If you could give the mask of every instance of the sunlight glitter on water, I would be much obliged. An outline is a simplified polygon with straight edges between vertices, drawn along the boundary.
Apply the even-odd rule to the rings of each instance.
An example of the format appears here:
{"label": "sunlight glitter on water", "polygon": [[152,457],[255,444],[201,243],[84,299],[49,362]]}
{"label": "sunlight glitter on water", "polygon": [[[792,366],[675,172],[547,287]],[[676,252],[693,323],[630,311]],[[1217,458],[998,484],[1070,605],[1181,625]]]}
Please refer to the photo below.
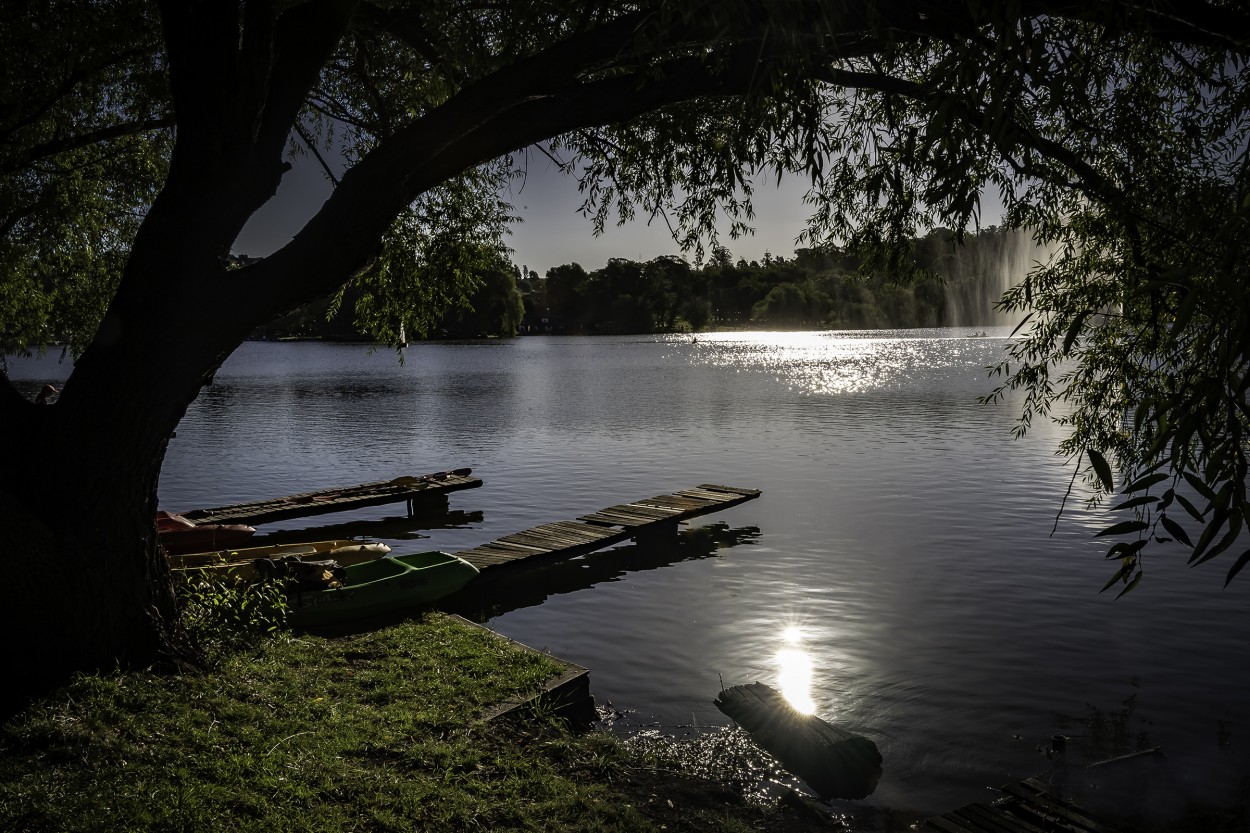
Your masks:
{"label": "sunlight glitter on water", "polygon": [[[945,332],[917,330],[900,337],[899,331],[819,332],[743,332],[707,334],[699,343],[704,360],[743,371],[765,372],[785,381],[791,389],[808,394],[845,394],[877,389],[902,387],[934,365],[966,364],[967,340],[952,338]],[[971,363],[980,370],[979,359]]]}
{"label": "sunlight glitter on water", "polygon": [[803,714],[814,714],[816,707],[812,695],[813,663],[809,653],[800,647],[803,635],[801,629],[791,625],[783,630],[782,639],[788,646],[777,651],[775,658],[778,668],[778,684],[782,694],[794,709]]}

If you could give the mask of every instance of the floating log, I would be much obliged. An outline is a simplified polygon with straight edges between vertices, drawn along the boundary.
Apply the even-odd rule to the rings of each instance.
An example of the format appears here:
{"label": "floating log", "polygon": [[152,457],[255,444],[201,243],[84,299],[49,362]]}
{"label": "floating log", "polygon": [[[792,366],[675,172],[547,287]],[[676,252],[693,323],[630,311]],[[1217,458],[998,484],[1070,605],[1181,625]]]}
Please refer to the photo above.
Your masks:
{"label": "floating log", "polygon": [[775,757],[786,769],[803,779],[821,798],[858,799],[866,797],[874,790],[882,774],[882,757],[873,741],[831,724],[813,715],[805,715],[795,710],[781,694],[768,686],[758,683],[736,686],[723,690],[714,702],[720,710],[746,730],[759,745]]}

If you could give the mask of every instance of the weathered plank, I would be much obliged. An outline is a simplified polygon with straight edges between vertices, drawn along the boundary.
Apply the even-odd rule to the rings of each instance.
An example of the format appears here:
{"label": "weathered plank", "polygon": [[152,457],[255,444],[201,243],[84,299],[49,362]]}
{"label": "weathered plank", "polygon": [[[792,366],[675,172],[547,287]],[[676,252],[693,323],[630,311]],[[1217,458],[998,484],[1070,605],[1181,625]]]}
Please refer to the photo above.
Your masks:
{"label": "weathered plank", "polygon": [[749,489],[737,487],[714,484],[701,484],[699,488],[751,498],[758,497],[761,491],[754,489]]}
{"label": "weathered plank", "polygon": [[700,488],[677,491],[679,492],[675,493],[680,496],[715,502],[723,502],[729,498],[727,495]]}
{"label": "weathered plank", "polygon": [[1044,793],[1040,794],[1025,785],[1009,784],[1002,788],[1004,792],[1020,800],[1023,809],[1044,819],[1048,817],[1057,817],[1083,831],[1091,831],[1091,833],[1111,833],[1110,829],[1100,823],[1071,805]]}
{"label": "weathered plank", "polygon": [[178,513],[197,525],[231,523],[262,524],[291,518],[317,515],[426,498],[464,489],[481,487],[482,479],[471,476],[471,468],[418,476],[404,476],[389,480],[294,494],[284,497],[204,509],[196,509]]}
{"label": "weathered plank", "polygon": [[674,512],[682,512],[697,509],[706,508],[714,502],[682,497],[675,495],[661,495],[634,503],[633,506],[638,506],[659,509]]}
{"label": "weathered plank", "polygon": [[923,829],[954,833],[962,828],[975,833],[1120,833],[1119,828],[1095,819],[1091,813],[1068,800],[1051,792],[1052,786],[1035,777],[1000,787],[1005,797],[991,804],[975,803],[966,805],[943,815],[927,819]]}
{"label": "weathered plank", "polygon": [[579,516],[577,520],[589,523],[596,523],[608,526],[636,526],[656,520],[642,515],[612,511],[605,509],[595,513]]}
{"label": "weathered plank", "polygon": [[1020,821],[990,805],[971,804],[951,812],[947,817],[957,819],[979,831],[990,831],[990,833],[1046,833],[1026,822]]}
{"label": "weathered plank", "polygon": [[669,518],[684,511],[675,507],[652,504],[642,501],[628,504],[619,504],[608,508],[608,510],[635,514],[659,520]]}
{"label": "weathered plank", "polygon": [[576,539],[581,539],[587,542],[595,541],[614,534],[602,528],[572,521],[560,521],[546,526],[554,533],[561,534]]}
{"label": "weathered plank", "polygon": [[760,490],[715,486],[705,484],[685,492],[658,496],[632,503],[615,505],[580,517],[573,521],[556,521],[506,535],[494,541],[457,554],[483,570],[528,563],[538,564],[585,554],[631,538],[635,538],[700,515],[722,510],[758,497]]}
{"label": "weathered plank", "polygon": [[552,536],[533,531],[523,531],[497,539],[499,543],[518,545],[547,551],[572,542],[565,542],[554,539]]}

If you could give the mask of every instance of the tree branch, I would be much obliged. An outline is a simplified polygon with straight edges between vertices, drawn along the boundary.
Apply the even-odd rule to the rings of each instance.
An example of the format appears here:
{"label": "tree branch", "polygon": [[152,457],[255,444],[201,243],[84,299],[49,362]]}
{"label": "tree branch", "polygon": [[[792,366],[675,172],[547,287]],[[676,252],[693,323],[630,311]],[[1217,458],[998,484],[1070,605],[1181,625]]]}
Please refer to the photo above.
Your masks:
{"label": "tree branch", "polygon": [[173,127],[176,123],[172,115],[164,116],[111,125],[76,135],[63,137],[32,146],[19,158],[6,160],[0,164],[0,175],[7,175],[38,161],[72,150],[80,149],[101,142],[117,138]]}
{"label": "tree branch", "polygon": [[[332,197],[287,246],[256,265],[231,273],[231,279],[264,288],[260,304],[270,316],[335,288],[347,276],[365,265],[397,212],[424,191],[472,167],[538,141],[573,130],[625,121],[664,106],[701,98],[750,94],[774,71],[799,67],[826,83],[905,95],[932,104],[945,95],[904,79],[837,68],[814,70],[811,62],[821,55],[830,63],[879,50],[884,42],[897,44],[954,32],[972,23],[957,0],[913,0],[883,18],[871,18],[871,3],[856,4],[851,12],[831,21],[826,4],[811,3],[812,18],[795,24],[816,26],[799,40],[776,31],[748,38],[752,15],[719,28],[710,42],[706,37],[713,19],[667,25],[661,42],[646,41],[643,62],[631,50],[654,11],[632,12],[508,65],[459,91],[453,98],[382,141],[344,177]],[[1060,144],[1013,119],[1010,142],[983,129],[984,111],[952,99],[962,118],[980,130],[1006,154],[1019,142],[1068,167],[1081,178],[1084,190],[1103,199],[1115,198],[1115,191],[1097,170]],[[1019,16],[1058,13],[1084,20],[1097,16],[1088,4],[1035,1],[1024,4]],[[1200,3],[1166,19],[1185,22],[1223,11]],[[1192,24],[1162,33],[1173,40],[1203,39],[1203,31]],[[1164,19],[1144,2],[1131,8],[1154,22]],[[897,29],[887,37],[880,28],[894,23],[917,30],[915,35]],[[812,51],[796,55],[770,51],[796,48],[797,43]],[[836,32],[819,27],[849,22],[859,24]],[[657,66],[655,57],[670,56]]]}
{"label": "tree branch", "polygon": [[294,126],[294,130],[309,150],[320,164],[327,176],[337,188],[339,180],[318,150],[314,141],[310,138],[302,125],[297,121]]}

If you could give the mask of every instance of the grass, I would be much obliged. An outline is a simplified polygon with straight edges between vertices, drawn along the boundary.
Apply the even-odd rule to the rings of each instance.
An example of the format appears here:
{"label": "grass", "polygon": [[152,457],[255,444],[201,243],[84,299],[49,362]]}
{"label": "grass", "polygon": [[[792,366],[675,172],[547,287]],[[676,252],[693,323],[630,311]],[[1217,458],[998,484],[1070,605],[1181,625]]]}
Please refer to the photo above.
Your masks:
{"label": "grass", "polygon": [[8,831],[394,831],[545,830],[611,831],[804,829],[817,820],[792,817],[795,811],[762,809],[713,784],[654,766],[605,732],[574,736],[552,728],[518,729],[478,719],[487,706],[536,689],[563,669],[556,662],[438,613],[378,631],[344,638],[281,635],[220,659],[212,673],[174,675],[143,673],[84,676],[14,717],[0,731],[0,829]]}

